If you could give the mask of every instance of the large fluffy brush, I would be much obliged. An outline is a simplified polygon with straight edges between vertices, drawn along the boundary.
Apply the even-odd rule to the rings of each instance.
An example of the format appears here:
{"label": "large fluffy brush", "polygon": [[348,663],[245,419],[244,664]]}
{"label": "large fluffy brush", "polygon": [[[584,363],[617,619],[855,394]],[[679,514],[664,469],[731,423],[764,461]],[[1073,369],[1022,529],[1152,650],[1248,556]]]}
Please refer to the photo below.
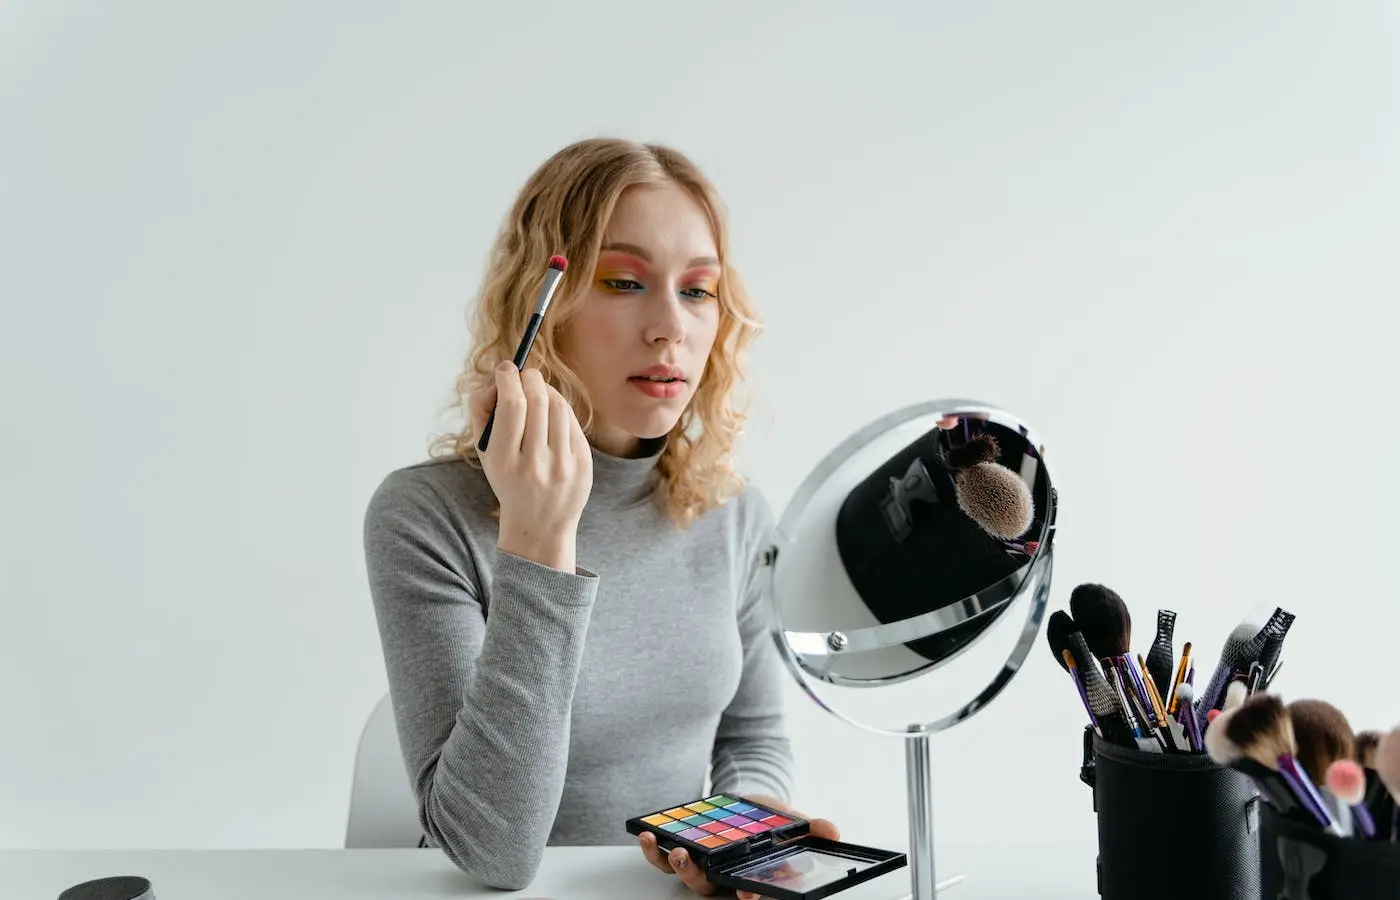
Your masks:
{"label": "large fluffy brush", "polygon": [[[1216,764],[1231,768],[1249,777],[1272,806],[1282,815],[1288,815],[1300,809],[1298,800],[1276,768],[1265,765],[1249,757],[1229,738],[1227,733],[1228,721],[1237,712],[1236,708],[1221,712],[1209,725],[1204,736],[1205,751]],[[1182,715],[1188,717],[1188,723],[1195,720],[1189,714],[1189,707],[1183,706]]]}
{"label": "large fluffy brush", "polygon": [[1131,616],[1125,603],[1117,593],[1103,585],[1088,583],[1074,587],[1069,600],[1070,613],[1094,655],[1101,659],[1121,656],[1130,651],[1132,634]]}
{"label": "large fluffy brush", "polygon": [[989,534],[1005,540],[1018,538],[1028,530],[1034,521],[1034,502],[1028,485],[1017,473],[997,462],[1001,452],[995,437],[984,434],[947,453],[948,463],[955,472],[956,499],[960,509]]}
{"label": "large fluffy brush", "polygon": [[1300,699],[1289,703],[1287,707],[1293,730],[1297,749],[1296,755],[1301,766],[1317,787],[1325,786],[1327,771],[1335,761],[1352,759],[1355,752],[1355,738],[1353,730],[1345,715],[1336,707],[1325,701],[1314,699]]}
{"label": "large fluffy brush", "polygon": [[1323,799],[1310,779],[1297,762],[1295,737],[1287,708],[1281,699],[1272,694],[1256,694],[1240,706],[1217,718],[1211,727],[1220,727],[1223,721],[1225,734],[1246,756],[1267,767],[1279,771],[1301,805],[1321,826],[1335,832],[1337,828]]}

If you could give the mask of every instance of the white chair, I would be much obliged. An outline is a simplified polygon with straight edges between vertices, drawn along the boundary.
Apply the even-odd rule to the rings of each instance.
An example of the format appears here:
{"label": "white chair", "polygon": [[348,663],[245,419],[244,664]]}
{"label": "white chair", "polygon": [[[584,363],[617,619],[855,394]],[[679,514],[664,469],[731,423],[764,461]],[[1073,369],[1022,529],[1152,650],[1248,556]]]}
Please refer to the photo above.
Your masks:
{"label": "white chair", "polygon": [[403,760],[390,698],[387,693],[372,710],[360,739],[356,757],[349,809],[345,845],[347,849],[370,848],[417,848],[423,832],[418,820],[417,803]]}

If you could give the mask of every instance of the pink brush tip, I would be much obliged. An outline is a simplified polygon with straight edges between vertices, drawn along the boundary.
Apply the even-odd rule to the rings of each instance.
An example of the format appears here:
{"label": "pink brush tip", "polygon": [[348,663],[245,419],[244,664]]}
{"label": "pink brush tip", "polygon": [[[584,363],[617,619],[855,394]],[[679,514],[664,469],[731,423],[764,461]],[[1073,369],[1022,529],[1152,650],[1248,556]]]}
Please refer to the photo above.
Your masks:
{"label": "pink brush tip", "polygon": [[1356,805],[1362,801],[1366,790],[1366,778],[1361,766],[1353,760],[1339,760],[1332,763],[1328,768],[1325,775],[1325,781],[1328,788],[1339,800],[1349,805]]}
{"label": "pink brush tip", "polygon": [[549,261],[549,268],[555,269],[561,272],[566,271],[568,263],[565,257],[561,255],[553,255]]}
{"label": "pink brush tip", "polygon": [[1207,722],[1212,723],[1222,714],[1222,710],[1218,709],[1210,709],[1207,714]]}

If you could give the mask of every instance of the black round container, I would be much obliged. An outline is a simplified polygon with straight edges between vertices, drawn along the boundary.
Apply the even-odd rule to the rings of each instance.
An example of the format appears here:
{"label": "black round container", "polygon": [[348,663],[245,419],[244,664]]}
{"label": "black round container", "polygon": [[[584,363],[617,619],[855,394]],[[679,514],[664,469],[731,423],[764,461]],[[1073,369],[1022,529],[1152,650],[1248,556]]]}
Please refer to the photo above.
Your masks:
{"label": "black round container", "polygon": [[1260,900],[1258,818],[1259,801],[1255,787],[1246,776],[1214,763],[1206,754],[1154,753],[1107,743],[1086,728],[1082,779],[1092,787],[1098,830],[1098,891],[1103,900],[1182,900],[1183,896],[1212,900]]}
{"label": "black round container", "polygon": [[59,896],[59,900],[156,900],[150,881],[142,876],[113,876],[91,880],[67,889]]}
{"label": "black round container", "polygon": [[1400,844],[1384,841],[1336,837],[1313,825],[1282,817],[1271,806],[1262,808],[1259,838],[1263,900],[1394,900],[1400,896]]}

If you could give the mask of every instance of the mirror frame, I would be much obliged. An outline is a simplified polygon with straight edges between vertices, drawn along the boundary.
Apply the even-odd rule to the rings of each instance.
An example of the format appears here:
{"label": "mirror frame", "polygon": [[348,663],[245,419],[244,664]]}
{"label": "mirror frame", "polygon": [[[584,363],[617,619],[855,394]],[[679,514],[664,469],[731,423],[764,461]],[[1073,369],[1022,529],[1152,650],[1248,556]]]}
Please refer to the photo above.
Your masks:
{"label": "mirror frame", "polygon": [[[872,421],[833,448],[806,477],[784,509],[768,549],[762,555],[761,564],[767,569],[765,590],[772,620],[772,635],[782,659],[805,693],[825,711],[862,730],[905,737],[942,731],[976,714],[1001,693],[1020,669],[1037,639],[1048,605],[1058,513],[1058,494],[1042,449],[1027,426],[1024,435],[1038,451],[1038,461],[1049,481],[1050,509],[1046,511],[1040,542],[1031,561],[979,593],[942,609],[903,621],[842,633],[841,652],[877,647],[850,647],[848,634],[855,634],[862,644],[892,638],[895,645],[909,639],[908,622],[958,623],[980,617],[993,610],[1007,610],[1028,593],[1032,599],[1019,637],[996,676],[971,700],[949,714],[930,722],[914,723],[897,731],[863,723],[839,710],[816,692],[813,681],[852,687],[877,687],[917,678],[966,651],[976,639],[947,659],[882,679],[848,679],[828,672],[816,673],[800,658],[808,653],[795,650],[792,639],[804,644],[820,642],[821,652],[828,655],[830,632],[789,632],[784,629],[775,579],[783,548],[794,544],[795,525],[815,494],[851,456],[888,432],[923,417],[968,416],[1018,428],[1024,425],[1018,418],[993,405],[962,399],[925,401],[897,409]],[[1019,580],[1019,586],[1004,599],[999,599],[1011,580]],[[988,593],[998,599],[993,603],[986,602]]]}

